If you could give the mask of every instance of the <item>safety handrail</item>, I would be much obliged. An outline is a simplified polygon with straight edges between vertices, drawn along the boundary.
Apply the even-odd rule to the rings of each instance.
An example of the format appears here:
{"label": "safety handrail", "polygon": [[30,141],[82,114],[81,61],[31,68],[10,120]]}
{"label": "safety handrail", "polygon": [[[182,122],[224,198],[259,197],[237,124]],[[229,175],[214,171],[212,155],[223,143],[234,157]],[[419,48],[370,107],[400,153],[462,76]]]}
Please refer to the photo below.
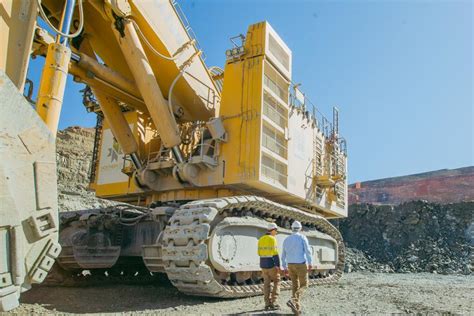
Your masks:
{"label": "safety handrail", "polygon": [[[297,99],[294,90],[298,85],[292,82],[290,89],[290,105],[306,112],[307,111],[311,114],[315,121],[316,125],[322,132],[324,136],[329,138],[334,130],[333,125],[327,117],[323,113],[319,111],[317,106],[303,93],[298,89],[304,97],[304,102],[302,103]],[[338,136],[339,139],[343,137]]]}
{"label": "safety handrail", "polygon": [[203,100],[207,102],[208,106],[210,104],[213,106],[209,108],[215,109],[216,103],[220,102],[220,96],[216,93],[215,89],[214,89],[187,71],[183,72],[194,80],[202,85],[206,88],[207,88],[208,94],[207,98],[203,97],[204,96],[199,95]]}
{"label": "safety handrail", "polygon": [[196,37],[195,33],[190,25],[188,20],[177,0],[170,0],[170,2],[175,11],[187,34],[191,40],[195,39],[195,46],[197,50],[201,50],[203,52],[202,53],[201,57],[203,61],[205,60],[207,56],[201,48],[201,46],[199,42]]}

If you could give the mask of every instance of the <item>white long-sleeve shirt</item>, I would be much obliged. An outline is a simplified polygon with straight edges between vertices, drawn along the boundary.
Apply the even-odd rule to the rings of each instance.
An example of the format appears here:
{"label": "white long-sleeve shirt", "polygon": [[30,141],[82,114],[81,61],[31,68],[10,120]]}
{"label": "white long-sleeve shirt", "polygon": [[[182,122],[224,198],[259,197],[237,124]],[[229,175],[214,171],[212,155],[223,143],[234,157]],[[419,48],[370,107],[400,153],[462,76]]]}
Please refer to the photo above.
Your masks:
{"label": "white long-sleeve shirt", "polygon": [[283,244],[282,259],[282,267],[287,270],[288,264],[300,263],[305,263],[312,266],[312,255],[310,246],[306,237],[298,232],[294,233],[285,239]]}

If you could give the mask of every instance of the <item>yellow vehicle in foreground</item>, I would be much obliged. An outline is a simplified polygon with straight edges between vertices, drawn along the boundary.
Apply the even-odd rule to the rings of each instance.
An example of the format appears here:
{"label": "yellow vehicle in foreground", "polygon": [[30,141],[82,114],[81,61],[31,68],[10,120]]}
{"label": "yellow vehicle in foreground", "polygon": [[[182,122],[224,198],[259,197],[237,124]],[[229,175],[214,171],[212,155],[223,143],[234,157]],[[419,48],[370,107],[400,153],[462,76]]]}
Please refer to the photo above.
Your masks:
{"label": "yellow vehicle in foreground", "polygon": [[[18,305],[19,294],[33,283],[41,283],[57,261],[56,275],[73,275],[84,270],[110,275],[145,266],[148,271],[164,273],[182,293],[218,297],[242,297],[262,293],[262,285],[257,253],[257,240],[264,232],[269,221],[279,225],[279,246],[289,233],[292,221],[299,220],[312,247],[314,267],[310,274],[310,285],[334,282],[343,274],[344,247],[340,232],[326,220],[347,216],[346,143],[338,134],[338,110],[334,109],[332,123],[316,113],[315,108],[292,81],[292,52],[267,21],[251,25],[245,35],[232,38],[233,46],[225,52],[225,68],[207,67],[191,28],[175,1],[115,0],[1,0],[0,101],[0,241],[0,310],[9,310]],[[126,203],[113,208],[65,213],[58,220],[55,154],[54,142],[68,74],[87,86],[84,92],[84,105],[99,116],[90,185],[99,197]],[[45,62],[36,100],[20,95],[25,87],[29,58],[44,56]],[[38,15],[49,27],[44,29],[36,23]],[[283,288],[289,288],[289,281],[282,281]]]}

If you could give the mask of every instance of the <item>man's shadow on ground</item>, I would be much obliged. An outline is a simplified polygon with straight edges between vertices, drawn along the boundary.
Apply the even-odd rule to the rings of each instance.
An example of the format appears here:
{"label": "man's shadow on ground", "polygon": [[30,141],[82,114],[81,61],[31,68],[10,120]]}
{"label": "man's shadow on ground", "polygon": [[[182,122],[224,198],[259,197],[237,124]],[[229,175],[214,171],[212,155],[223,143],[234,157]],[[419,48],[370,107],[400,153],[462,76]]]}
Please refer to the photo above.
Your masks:
{"label": "man's shadow on ground", "polygon": [[231,316],[241,316],[245,315],[252,316],[258,316],[262,315],[269,316],[290,316],[294,315],[294,314],[279,310],[267,311],[266,311],[263,309],[256,309],[258,310],[248,311],[247,311],[239,313],[226,314],[226,315]]}

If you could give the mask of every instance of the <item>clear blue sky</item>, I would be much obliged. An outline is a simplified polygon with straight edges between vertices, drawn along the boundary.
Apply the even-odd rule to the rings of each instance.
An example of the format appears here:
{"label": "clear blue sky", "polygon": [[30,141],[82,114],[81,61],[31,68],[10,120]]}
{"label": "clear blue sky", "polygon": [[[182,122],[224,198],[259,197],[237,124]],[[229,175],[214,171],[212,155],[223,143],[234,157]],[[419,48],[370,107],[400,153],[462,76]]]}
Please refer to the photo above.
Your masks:
{"label": "clear blue sky", "polygon": [[[340,131],[348,141],[350,182],[360,181],[440,169],[474,165],[473,28],[473,5],[471,1],[220,1],[180,1],[180,3],[207,56],[206,64],[224,66],[224,51],[230,47],[229,37],[246,32],[248,25],[263,20],[269,21],[293,52],[293,82],[302,82],[302,89],[319,108],[330,117],[332,105],[340,107]],[[93,114],[85,114],[78,91],[81,87],[70,80],[61,118],[60,129],[72,125],[92,126],[96,122]],[[35,62],[32,77],[36,74],[39,62]]]}

